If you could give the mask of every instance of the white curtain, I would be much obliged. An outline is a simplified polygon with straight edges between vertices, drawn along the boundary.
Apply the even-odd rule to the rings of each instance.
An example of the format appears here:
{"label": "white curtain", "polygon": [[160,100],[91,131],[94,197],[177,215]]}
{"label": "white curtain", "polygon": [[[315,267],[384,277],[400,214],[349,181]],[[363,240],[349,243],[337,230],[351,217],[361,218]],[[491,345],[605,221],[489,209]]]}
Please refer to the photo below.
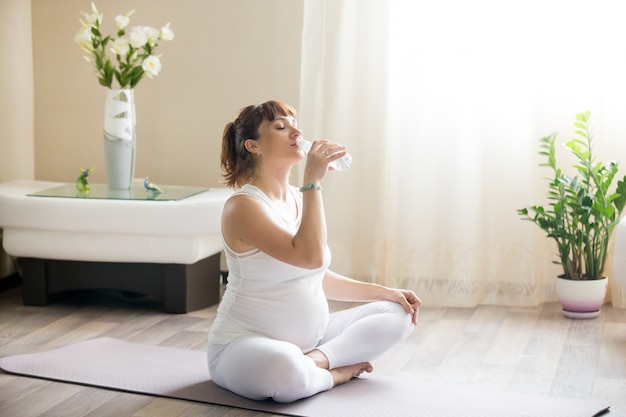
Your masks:
{"label": "white curtain", "polygon": [[[562,143],[572,137],[574,115],[590,109],[594,122],[598,158],[624,160],[620,173],[626,174],[626,32],[617,5],[608,0],[594,2],[547,0],[522,2],[443,0],[427,2],[416,0],[305,0],[304,15],[300,124],[309,138],[324,137],[346,144],[355,160],[349,172],[329,173],[325,182],[325,197],[334,270],[357,278],[414,289],[427,305],[472,306],[480,304],[531,305],[554,300],[554,278],[558,273],[554,246],[535,225],[519,220],[516,209],[545,201],[547,171],[539,166],[538,139],[556,131]],[[626,307],[626,293],[611,279],[611,298],[615,306]],[[566,151],[558,153],[563,166],[571,163]]]}

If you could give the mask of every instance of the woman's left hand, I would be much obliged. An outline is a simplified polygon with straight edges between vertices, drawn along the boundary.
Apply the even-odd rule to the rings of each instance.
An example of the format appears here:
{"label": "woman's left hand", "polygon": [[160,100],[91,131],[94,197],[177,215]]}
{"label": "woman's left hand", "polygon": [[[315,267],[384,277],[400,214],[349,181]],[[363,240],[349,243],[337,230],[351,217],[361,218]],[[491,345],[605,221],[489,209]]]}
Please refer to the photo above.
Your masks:
{"label": "woman's left hand", "polygon": [[389,293],[388,293],[386,298],[387,300],[399,303],[407,312],[412,315],[412,320],[413,324],[417,324],[418,314],[419,308],[422,303],[420,299],[413,291],[402,289],[390,289]]}
{"label": "woman's left hand", "polygon": [[396,289],[373,283],[366,283],[361,281],[357,281],[327,269],[324,279],[324,291],[328,299],[337,301],[360,302],[366,302],[380,300],[384,300],[398,303],[403,307],[408,314],[411,314],[413,324],[417,324],[418,311],[422,302],[418,296],[412,291],[403,289]]}

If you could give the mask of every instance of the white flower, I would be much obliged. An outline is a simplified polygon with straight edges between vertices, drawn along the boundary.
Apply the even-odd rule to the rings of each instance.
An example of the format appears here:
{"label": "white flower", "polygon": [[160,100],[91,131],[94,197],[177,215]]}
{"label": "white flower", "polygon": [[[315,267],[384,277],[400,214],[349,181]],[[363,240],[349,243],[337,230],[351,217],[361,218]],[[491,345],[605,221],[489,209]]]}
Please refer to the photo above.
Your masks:
{"label": "white flower", "polygon": [[136,26],[131,29],[129,36],[129,41],[130,45],[134,48],[140,48],[144,46],[148,42],[148,38],[142,28]]}
{"label": "white flower", "polygon": [[85,20],[85,22],[80,22],[84,25],[82,26],[87,26],[96,27],[100,25],[102,21],[102,14],[99,13],[94,3],[92,1],[92,12],[93,13],[89,14],[85,12],[81,12]]}
{"label": "white flower", "polygon": [[166,41],[170,41],[174,39],[174,32],[169,28],[170,23],[168,21],[167,25],[161,28],[160,37],[158,37],[162,40]]}
{"label": "white flower", "polygon": [[159,57],[151,55],[145,59],[142,64],[143,69],[150,79],[151,78],[158,75],[160,71],[162,66]]}
{"label": "white flower", "polygon": [[130,46],[127,40],[123,38],[114,39],[111,50],[115,55],[118,55],[122,57],[127,55],[130,49]]}
{"label": "white flower", "polygon": [[94,48],[92,43],[93,35],[89,27],[83,27],[75,34],[74,40],[81,48],[85,52],[89,54],[93,54]]}
{"label": "white flower", "polygon": [[123,29],[128,25],[130,21],[130,17],[134,12],[134,10],[130,11],[124,15],[117,15],[115,19],[118,29],[122,30]]}
{"label": "white flower", "polygon": [[155,46],[156,45],[158,40],[159,40],[160,32],[158,29],[152,27],[144,26],[142,29],[147,38],[148,42],[151,46]]}

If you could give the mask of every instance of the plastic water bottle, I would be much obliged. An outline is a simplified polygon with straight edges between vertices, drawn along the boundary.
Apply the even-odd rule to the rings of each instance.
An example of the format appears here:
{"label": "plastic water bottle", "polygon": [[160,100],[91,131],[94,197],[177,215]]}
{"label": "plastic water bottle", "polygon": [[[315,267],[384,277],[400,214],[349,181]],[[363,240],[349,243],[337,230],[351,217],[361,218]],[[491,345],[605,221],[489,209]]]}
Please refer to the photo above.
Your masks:
{"label": "plastic water bottle", "polygon": [[[344,171],[348,170],[351,164],[352,160],[351,156],[347,153],[343,157],[328,164],[335,170],[340,171]],[[300,149],[307,155],[312,145],[312,142],[305,139],[301,137],[297,139],[297,144]]]}

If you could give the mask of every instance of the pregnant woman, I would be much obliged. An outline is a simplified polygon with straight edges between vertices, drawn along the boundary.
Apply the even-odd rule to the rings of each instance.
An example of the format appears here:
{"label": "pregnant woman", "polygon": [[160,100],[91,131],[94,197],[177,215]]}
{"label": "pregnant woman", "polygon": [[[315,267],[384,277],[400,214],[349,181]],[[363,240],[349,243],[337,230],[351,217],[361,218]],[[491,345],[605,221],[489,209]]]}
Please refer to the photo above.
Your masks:
{"label": "pregnant woman", "polygon": [[[269,101],[242,109],[235,121],[227,124],[223,136],[221,163],[226,184],[236,190],[224,207],[222,221],[224,247],[229,274],[227,287],[209,336],[208,359],[209,371],[215,383],[244,397],[261,400],[270,398],[279,402],[290,402],[322,392],[372,370],[371,361],[408,336],[416,323],[420,300],[412,291],[390,288],[345,277],[329,270],[331,256],[327,243],[327,233],[322,193],[322,183],[330,164],[347,154],[344,146],[325,140],[314,141],[307,155],[302,187],[290,185],[290,170],[306,156],[296,144],[303,133],[298,129],[295,110],[285,103]],[[362,302],[356,307],[329,314],[328,300]]]}

